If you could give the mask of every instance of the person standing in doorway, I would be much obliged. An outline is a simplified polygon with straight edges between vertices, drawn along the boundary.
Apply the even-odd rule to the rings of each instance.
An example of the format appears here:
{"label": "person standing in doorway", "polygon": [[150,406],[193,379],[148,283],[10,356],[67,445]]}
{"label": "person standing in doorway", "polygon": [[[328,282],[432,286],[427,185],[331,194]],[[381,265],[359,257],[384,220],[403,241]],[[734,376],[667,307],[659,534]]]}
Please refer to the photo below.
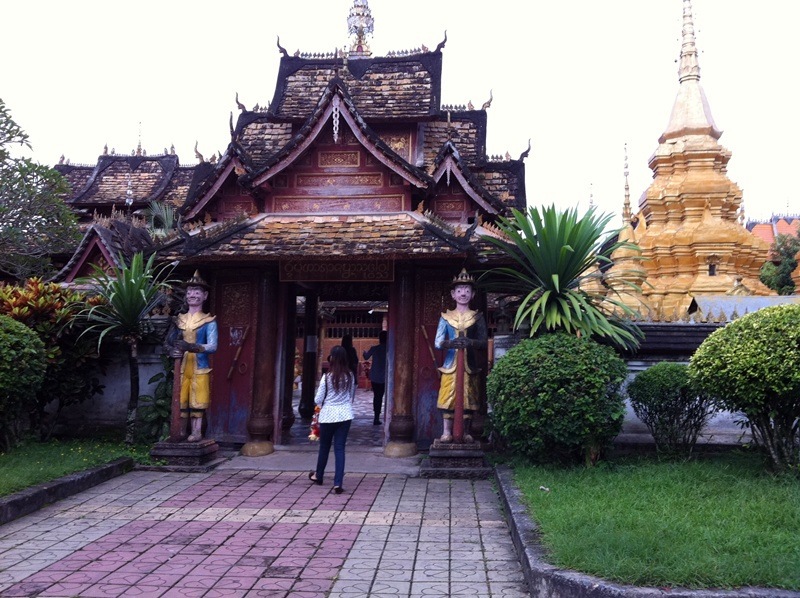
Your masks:
{"label": "person standing in doorway", "polygon": [[358,381],[358,370],[359,362],[356,349],[353,344],[353,339],[351,334],[347,334],[342,337],[341,346],[345,349],[347,357],[348,366],[352,371],[357,383]]}
{"label": "person standing in doorway", "polygon": [[372,364],[369,373],[370,382],[372,387],[373,395],[373,402],[374,418],[373,425],[381,425],[380,417],[382,409],[386,378],[387,334],[386,330],[379,333],[379,344],[371,347],[362,353],[364,360],[368,360],[372,357]]}
{"label": "person standing in doorway", "polygon": [[322,375],[315,397],[315,404],[321,408],[318,415],[319,431],[319,449],[316,470],[309,473],[309,480],[318,485],[322,485],[331,446],[333,444],[335,460],[335,467],[333,491],[337,494],[342,494],[345,462],[345,446],[351,423],[354,417],[353,405],[356,389],[356,380],[349,366],[346,351],[342,346],[334,346],[328,359],[330,366],[329,371]]}

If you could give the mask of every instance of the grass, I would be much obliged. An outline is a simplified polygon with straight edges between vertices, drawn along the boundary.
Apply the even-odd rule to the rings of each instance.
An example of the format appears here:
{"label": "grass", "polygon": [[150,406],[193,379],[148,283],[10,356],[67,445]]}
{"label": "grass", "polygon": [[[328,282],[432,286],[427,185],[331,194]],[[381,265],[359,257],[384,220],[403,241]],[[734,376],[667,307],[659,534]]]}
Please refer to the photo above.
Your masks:
{"label": "grass", "polygon": [[551,563],[620,583],[661,587],[724,588],[751,586],[800,590],[800,478],[789,476],[774,476],[765,471],[762,459],[754,454],[736,453],[689,462],[664,462],[642,458],[606,463],[594,468],[560,469],[527,465],[515,467],[515,477],[541,533]]}
{"label": "grass", "polygon": [[27,441],[7,453],[0,453],[0,496],[5,496],[37,484],[44,483],[65,475],[98,466],[120,457],[130,456],[138,462],[149,462],[149,445],[126,446],[122,441],[95,440],[52,440],[45,443]]}

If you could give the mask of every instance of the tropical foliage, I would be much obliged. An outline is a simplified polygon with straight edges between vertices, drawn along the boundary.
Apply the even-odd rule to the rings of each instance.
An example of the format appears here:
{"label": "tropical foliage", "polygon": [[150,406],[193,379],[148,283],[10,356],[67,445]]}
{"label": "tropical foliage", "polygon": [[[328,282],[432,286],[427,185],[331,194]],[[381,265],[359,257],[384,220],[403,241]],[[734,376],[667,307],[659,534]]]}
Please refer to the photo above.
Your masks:
{"label": "tropical foliage", "polygon": [[167,280],[172,268],[168,265],[159,267],[155,265],[155,253],[145,262],[141,253],[135,253],[129,264],[107,272],[95,265],[92,276],[80,282],[88,285],[99,300],[98,304],[86,308],[80,313],[88,321],[87,332],[98,334],[98,346],[107,338],[120,339],[127,349],[130,374],[130,392],[126,424],[126,443],[134,443],[134,438],[140,389],[138,351],[140,342],[155,331],[150,315],[153,310],[166,301],[166,297],[170,292],[170,284],[175,281]]}
{"label": "tropical foliage", "polygon": [[[102,391],[102,387],[98,378],[103,366],[92,339],[87,336],[82,336],[80,327],[74,324],[76,317],[86,300],[85,296],[54,283],[47,283],[38,278],[30,278],[21,286],[5,285],[0,287],[0,314],[4,314],[32,329],[44,343],[47,363],[42,389],[38,392],[35,407],[30,412],[31,428],[38,431],[41,440],[47,440],[58,422],[58,417],[65,407],[79,403]],[[54,402],[56,407],[48,414],[47,407]]]}
{"label": "tropical foliage", "polygon": [[531,206],[526,214],[514,209],[510,218],[500,217],[497,225],[506,238],[488,235],[483,237],[514,262],[509,266],[493,268],[482,275],[480,281],[490,290],[521,297],[514,322],[515,330],[527,324],[533,337],[539,332],[561,330],[582,336],[602,338],[620,347],[632,349],[637,347],[642,336],[638,328],[624,317],[633,311],[619,300],[620,289],[637,290],[632,286],[608,285],[605,272],[612,263],[611,254],[620,247],[636,247],[617,240],[617,232],[610,235],[604,232],[612,216],[597,214],[593,208],[581,218],[575,208],[560,212],[553,206],[540,209]]}
{"label": "tropical foliage", "polygon": [[584,461],[589,465],[594,464],[603,451],[620,432],[625,412],[621,386],[627,375],[626,363],[610,347],[601,345],[590,339],[559,332],[523,340],[497,361],[487,379],[487,394],[491,402],[491,427],[500,444],[514,453],[537,462],[555,461],[564,462]]}
{"label": "tropical foliage", "polygon": [[710,394],[721,408],[736,413],[743,413],[747,419],[742,423],[750,428],[757,443],[768,451],[773,467],[778,470],[793,470],[800,475],[800,304],[786,304],[762,309],[739,318],[711,334],[696,351],[690,362],[690,374],[700,390]]}
{"label": "tropical foliage", "polygon": [[12,147],[19,150],[31,148],[28,137],[12,118],[4,102],[0,98],[0,272],[19,280],[48,273],[52,270],[50,255],[72,251],[80,236],[75,216],[62,199],[69,191],[68,183],[57,171],[36,163],[29,159],[12,154]]}
{"label": "tropical foliage", "polygon": [[44,345],[35,332],[24,325],[4,315],[0,315],[0,452],[7,450],[16,443],[20,436],[22,416],[28,412],[35,403],[37,394],[44,378],[46,363]]}

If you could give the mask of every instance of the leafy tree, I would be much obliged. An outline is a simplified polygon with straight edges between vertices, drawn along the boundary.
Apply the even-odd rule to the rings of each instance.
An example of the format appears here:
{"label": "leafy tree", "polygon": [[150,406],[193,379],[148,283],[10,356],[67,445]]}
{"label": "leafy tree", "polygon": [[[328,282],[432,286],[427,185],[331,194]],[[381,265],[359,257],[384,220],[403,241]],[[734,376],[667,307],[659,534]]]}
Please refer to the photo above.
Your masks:
{"label": "leafy tree", "polygon": [[778,234],[771,248],[771,253],[778,262],[777,266],[772,260],[762,266],[760,273],[761,282],[781,295],[792,295],[796,288],[791,276],[798,264],[796,257],[800,249],[800,237],[788,234]]}
{"label": "leafy tree", "polygon": [[523,297],[516,311],[514,329],[529,323],[531,337],[540,332],[563,330],[568,333],[605,339],[621,347],[632,349],[637,348],[643,333],[623,316],[633,314],[632,310],[621,302],[613,289],[608,286],[604,271],[612,264],[611,255],[619,247],[631,247],[630,243],[616,241],[616,232],[611,236],[604,232],[612,216],[596,214],[593,208],[581,218],[575,208],[560,212],[551,206],[541,209],[530,207],[528,214],[513,209],[511,218],[499,217],[498,226],[508,240],[485,235],[485,240],[491,243],[514,262],[513,266],[493,268],[480,277],[487,289]]}
{"label": "leafy tree", "polygon": [[559,332],[524,340],[507,352],[496,364],[487,378],[487,393],[491,407],[491,423],[493,431],[500,436],[501,444],[517,454],[539,462],[573,462],[583,460],[588,465],[594,465],[601,453],[620,432],[625,412],[621,386],[627,375],[626,363],[610,347],[601,345],[590,339]]}
{"label": "leafy tree", "polygon": [[[47,283],[38,278],[30,278],[21,286],[8,285],[0,286],[0,313],[8,316],[32,329],[44,343],[47,361],[44,383],[37,395],[37,400],[30,413],[32,429],[38,429],[41,440],[47,440],[55,427],[59,415],[65,407],[79,403],[102,391],[98,377],[103,365],[95,348],[94,342],[88,337],[82,337],[80,328],[74,325],[77,314],[86,301],[85,296],[55,283]],[[53,417],[47,417],[46,409],[53,401],[57,403]]]}
{"label": "leafy tree", "polygon": [[0,452],[5,451],[14,446],[19,436],[21,416],[28,412],[43,381],[46,366],[44,344],[32,330],[20,323],[4,315],[0,315]]}
{"label": "leafy tree", "polygon": [[786,304],[761,309],[737,319],[711,334],[700,346],[690,360],[690,375],[699,388],[713,398],[720,407],[735,413],[743,413],[747,419],[743,424],[751,429],[755,440],[768,451],[773,467],[778,470],[793,470],[800,475],[800,304]]}
{"label": "leafy tree", "polygon": [[106,337],[118,337],[127,348],[130,377],[130,392],[127,413],[125,441],[131,445],[134,441],[140,388],[138,350],[142,340],[155,331],[149,314],[158,306],[163,303],[173,281],[167,279],[172,265],[156,267],[153,253],[145,263],[142,253],[135,253],[130,264],[107,272],[95,265],[92,276],[80,282],[90,286],[99,300],[98,304],[85,308],[81,313],[88,321],[87,332],[96,332],[98,336],[98,348]]}
{"label": "leafy tree", "polygon": [[20,280],[49,273],[52,269],[50,256],[57,253],[72,252],[79,239],[79,231],[74,214],[62,199],[69,191],[69,184],[57,171],[26,158],[12,156],[11,147],[30,148],[27,134],[16,124],[4,102],[0,98],[0,272]]}

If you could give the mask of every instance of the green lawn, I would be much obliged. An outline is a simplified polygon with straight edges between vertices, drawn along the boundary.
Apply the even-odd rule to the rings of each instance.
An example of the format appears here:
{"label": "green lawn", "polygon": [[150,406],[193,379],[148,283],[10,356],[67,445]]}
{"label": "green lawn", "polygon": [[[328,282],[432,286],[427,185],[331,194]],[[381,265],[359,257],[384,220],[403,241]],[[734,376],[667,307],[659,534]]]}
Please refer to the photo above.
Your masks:
{"label": "green lawn", "polygon": [[100,465],[120,457],[129,456],[140,462],[148,462],[150,445],[145,445],[129,447],[120,441],[116,442],[101,440],[73,440],[59,441],[53,440],[46,443],[28,441],[6,453],[0,453],[0,496],[4,496],[37,484],[49,481],[65,475]]}
{"label": "green lawn", "polygon": [[789,476],[773,476],[764,470],[762,458],[752,454],[736,453],[689,462],[663,462],[642,458],[605,463],[593,468],[560,469],[534,466],[515,466],[515,477],[541,533],[551,563],[620,583],[661,587],[678,586],[694,588],[731,588],[749,585],[800,590],[800,478]]}

